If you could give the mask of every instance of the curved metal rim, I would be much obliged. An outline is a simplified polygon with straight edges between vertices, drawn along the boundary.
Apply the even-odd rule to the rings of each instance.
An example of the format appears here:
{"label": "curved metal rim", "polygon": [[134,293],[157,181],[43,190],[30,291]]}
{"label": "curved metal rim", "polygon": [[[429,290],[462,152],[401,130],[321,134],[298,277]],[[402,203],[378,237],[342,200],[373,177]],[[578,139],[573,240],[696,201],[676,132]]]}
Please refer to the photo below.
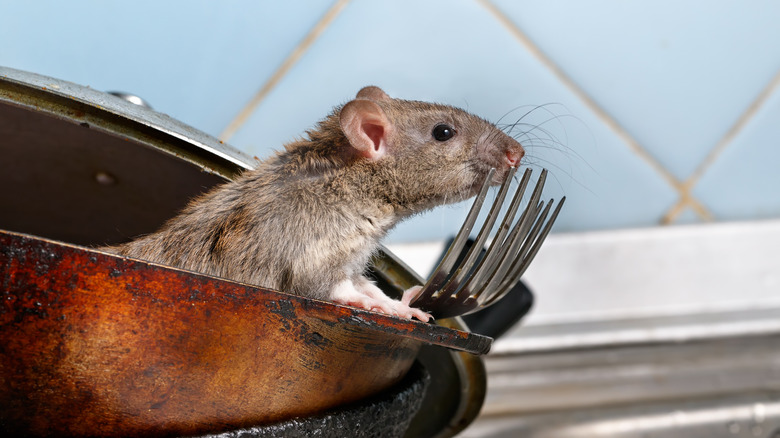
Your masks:
{"label": "curved metal rim", "polygon": [[239,171],[253,168],[258,160],[211,136],[165,114],[129,102],[116,96],[66,81],[32,73],[0,66],[0,101],[50,115],[76,123],[85,124],[113,135],[125,136],[146,145],[169,153],[197,165],[207,171],[229,178]]}

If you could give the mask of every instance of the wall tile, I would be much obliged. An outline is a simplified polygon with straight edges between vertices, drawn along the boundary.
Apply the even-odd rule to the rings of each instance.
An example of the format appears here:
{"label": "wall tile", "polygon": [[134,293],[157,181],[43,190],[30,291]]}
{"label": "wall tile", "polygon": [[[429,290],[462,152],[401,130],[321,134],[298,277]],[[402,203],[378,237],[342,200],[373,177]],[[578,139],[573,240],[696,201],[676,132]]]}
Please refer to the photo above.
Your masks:
{"label": "wall tile", "polygon": [[780,101],[780,92],[775,91],[766,104],[747,125],[744,129],[722,153],[703,176],[693,191],[694,195],[708,205],[719,220],[744,220],[776,217],[780,216],[780,196],[777,191],[780,186]]}
{"label": "wall tile", "polygon": [[780,45],[768,43],[780,40],[780,3],[767,1],[745,3],[707,0],[679,2],[669,0],[649,2],[604,0],[585,2],[557,1],[518,1],[496,0],[496,4],[552,59],[665,166],[681,180],[688,177],[780,68]]}
{"label": "wall tile", "polygon": [[130,2],[108,1],[78,1],[2,2],[0,16],[4,17],[0,30],[0,40],[4,41],[0,54],[0,65],[47,75],[104,90],[119,90],[134,93],[149,101],[156,110],[166,113],[213,135],[218,135],[246,102],[329,7],[331,3],[309,0],[293,4],[248,1],[218,2],[177,0],[166,1],[141,0]]}

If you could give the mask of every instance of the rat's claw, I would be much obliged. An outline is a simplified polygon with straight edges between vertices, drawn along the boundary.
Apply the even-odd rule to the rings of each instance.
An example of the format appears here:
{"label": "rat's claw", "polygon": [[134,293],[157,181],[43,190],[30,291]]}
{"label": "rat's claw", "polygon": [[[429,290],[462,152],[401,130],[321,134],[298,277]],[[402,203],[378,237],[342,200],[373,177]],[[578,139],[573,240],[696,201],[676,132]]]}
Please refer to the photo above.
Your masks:
{"label": "rat's claw", "polygon": [[382,301],[379,300],[375,301],[373,306],[370,310],[395,316],[399,316],[395,308],[389,303]]}
{"label": "rat's claw", "polygon": [[411,315],[407,317],[410,319],[414,317],[423,322],[429,322],[432,317],[431,315],[419,309],[414,308],[410,308],[411,312]]}
{"label": "rat's claw", "polygon": [[410,307],[406,304],[401,301],[394,301],[395,306],[398,311],[400,315],[408,319],[412,319],[415,318],[423,322],[427,322],[432,318],[429,314],[425,312],[420,309]]}

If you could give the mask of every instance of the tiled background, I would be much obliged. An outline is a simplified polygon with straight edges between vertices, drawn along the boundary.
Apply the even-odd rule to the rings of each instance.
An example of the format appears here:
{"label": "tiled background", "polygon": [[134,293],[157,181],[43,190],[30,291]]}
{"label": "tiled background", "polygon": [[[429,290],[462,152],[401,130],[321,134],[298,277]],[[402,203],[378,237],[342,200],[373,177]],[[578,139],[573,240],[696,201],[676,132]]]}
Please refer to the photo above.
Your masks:
{"label": "tiled background", "polygon": [[[541,0],[375,1],[361,0],[276,2],[266,1],[52,1],[0,2],[0,65],[35,72],[105,90],[130,91],[148,100],[155,108],[261,158],[299,134],[366,84],[380,85],[393,96],[443,102],[463,107],[491,120],[523,120],[530,165],[552,170],[548,195],[569,197],[556,231],[575,231],[780,217],[780,171],[780,90],[780,3],[768,1],[553,1]],[[444,208],[401,225],[391,238],[393,242],[443,238],[458,228],[465,206]]]}

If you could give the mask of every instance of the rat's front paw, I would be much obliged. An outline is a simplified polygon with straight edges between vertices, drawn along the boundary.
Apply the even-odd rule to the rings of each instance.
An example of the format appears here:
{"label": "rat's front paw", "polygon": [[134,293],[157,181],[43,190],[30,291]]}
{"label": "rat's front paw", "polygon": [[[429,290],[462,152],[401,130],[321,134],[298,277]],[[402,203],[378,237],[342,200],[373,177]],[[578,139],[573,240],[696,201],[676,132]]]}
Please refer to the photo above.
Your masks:
{"label": "rat's front paw", "polygon": [[394,300],[383,294],[381,298],[385,299],[394,310],[394,314],[409,319],[416,318],[421,321],[427,322],[433,317],[429,314],[421,309],[411,307],[409,304],[417,297],[422,290],[422,286],[416,286],[408,289],[404,292],[400,301]]}
{"label": "rat's front paw", "polygon": [[333,300],[335,303],[349,306],[365,310],[395,315],[397,315],[392,306],[388,305],[386,302],[362,295],[357,295],[341,298],[337,298]]}
{"label": "rat's front paw", "polygon": [[[411,308],[407,302],[393,300],[385,295],[374,285],[366,281],[361,290],[356,289],[354,283],[345,281],[339,284],[333,291],[331,295],[331,300],[336,303],[359,308],[366,310],[379,312],[409,319],[416,318],[421,321],[427,322],[432,318],[429,314],[419,309]],[[416,288],[412,288],[404,293],[404,297],[407,298],[407,293]],[[414,297],[410,294],[408,297],[410,301]]]}
{"label": "rat's front paw", "polygon": [[354,307],[409,319],[416,318],[421,321],[427,322],[432,318],[429,314],[419,309],[412,308],[402,302],[389,299],[385,300],[368,297],[364,295],[356,295],[345,299],[334,299],[335,303]]}

